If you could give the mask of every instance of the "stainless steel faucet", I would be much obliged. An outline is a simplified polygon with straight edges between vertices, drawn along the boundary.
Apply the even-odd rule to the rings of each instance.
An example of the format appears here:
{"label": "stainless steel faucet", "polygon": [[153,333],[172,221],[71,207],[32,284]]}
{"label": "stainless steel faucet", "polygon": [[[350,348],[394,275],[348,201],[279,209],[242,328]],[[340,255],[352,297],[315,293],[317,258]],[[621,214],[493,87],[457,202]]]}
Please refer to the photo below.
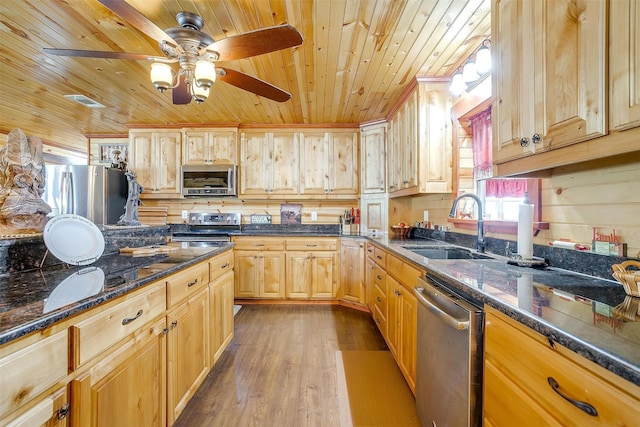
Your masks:
{"label": "stainless steel faucet", "polygon": [[476,195],[472,193],[464,193],[457,197],[454,201],[450,212],[448,217],[454,218],[455,216],[456,208],[459,200],[465,197],[471,197],[476,201],[478,208],[477,231],[477,252],[484,253],[486,245],[484,234],[483,207],[481,199]]}

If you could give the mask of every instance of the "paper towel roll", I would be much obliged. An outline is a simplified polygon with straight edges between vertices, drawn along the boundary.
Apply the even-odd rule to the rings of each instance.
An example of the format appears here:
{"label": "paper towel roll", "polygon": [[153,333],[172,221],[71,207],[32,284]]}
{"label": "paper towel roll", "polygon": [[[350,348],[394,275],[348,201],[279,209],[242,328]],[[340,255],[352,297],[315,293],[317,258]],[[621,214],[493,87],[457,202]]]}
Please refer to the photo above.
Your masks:
{"label": "paper towel roll", "polygon": [[531,204],[523,203],[519,205],[517,241],[518,254],[524,258],[529,259],[533,257],[533,245],[532,241],[533,217],[534,206]]}

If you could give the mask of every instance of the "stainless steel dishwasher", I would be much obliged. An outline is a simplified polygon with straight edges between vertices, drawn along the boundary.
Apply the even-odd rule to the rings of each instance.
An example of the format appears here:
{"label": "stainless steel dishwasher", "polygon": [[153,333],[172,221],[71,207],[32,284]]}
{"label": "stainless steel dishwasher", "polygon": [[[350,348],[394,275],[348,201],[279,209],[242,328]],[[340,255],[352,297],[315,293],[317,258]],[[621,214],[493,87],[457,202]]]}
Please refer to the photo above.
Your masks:
{"label": "stainless steel dishwasher", "polygon": [[428,275],[418,279],[418,284],[413,291],[418,298],[416,404],[418,414],[422,427],[441,427],[482,426],[482,372],[483,312],[480,307],[450,290],[436,279]]}

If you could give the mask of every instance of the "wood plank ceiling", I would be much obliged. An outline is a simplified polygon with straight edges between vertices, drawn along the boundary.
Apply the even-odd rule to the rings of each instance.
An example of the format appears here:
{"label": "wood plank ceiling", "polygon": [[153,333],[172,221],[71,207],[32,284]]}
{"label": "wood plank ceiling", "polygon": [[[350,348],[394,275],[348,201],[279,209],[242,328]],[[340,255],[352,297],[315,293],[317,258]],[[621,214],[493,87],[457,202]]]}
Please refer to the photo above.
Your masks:
{"label": "wood plank ceiling", "polygon": [[[162,29],[178,26],[174,15],[183,10],[199,14],[205,21],[203,31],[217,39],[287,22],[296,27],[305,39],[301,46],[256,57],[228,62],[221,65],[258,77],[292,93],[292,99],[284,103],[270,101],[221,82],[215,84],[207,101],[202,104],[172,105],[170,92],[160,94],[149,81],[150,62],[144,61],[61,57],[43,54],[42,47],[126,52],[162,56],[158,44],[95,0],[1,0],[0,8],[0,131],[6,132],[17,127],[46,141],[84,151],[87,147],[86,134],[127,134],[127,125],[156,124],[356,124],[385,118],[414,76],[449,76],[490,35],[490,0],[126,0]],[[83,94],[103,104],[107,108],[91,109],[64,98],[65,94]]]}

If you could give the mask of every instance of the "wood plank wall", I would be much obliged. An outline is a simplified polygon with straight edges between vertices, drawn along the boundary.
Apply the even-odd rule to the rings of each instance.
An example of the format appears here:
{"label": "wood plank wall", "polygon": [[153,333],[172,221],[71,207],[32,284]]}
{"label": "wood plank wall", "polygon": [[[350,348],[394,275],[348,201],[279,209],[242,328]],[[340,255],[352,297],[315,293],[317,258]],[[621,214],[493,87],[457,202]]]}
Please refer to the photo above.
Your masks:
{"label": "wood plank wall", "polygon": [[[550,224],[549,230],[542,230],[533,240],[535,244],[546,245],[551,241],[565,238],[580,243],[591,244],[593,226],[603,227],[603,233],[608,234],[613,227],[627,245],[629,257],[640,257],[640,190],[640,152],[631,155],[619,156],[553,170],[551,177],[542,179],[542,220]],[[396,215],[413,222],[421,220],[424,210],[428,210],[430,219],[433,224],[447,224],[448,215],[453,199],[452,195],[426,195],[411,199],[410,207],[404,202],[390,199],[390,223],[394,223]],[[517,236],[488,233],[492,237],[515,240]],[[476,234],[473,230],[455,229],[451,227],[453,231],[470,234]]]}
{"label": "wood plank wall", "polygon": [[[242,213],[242,224],[250,223],[250,215],[255,214],[272,214],[272,223],[280,224],[280,205],[289,202],[282,200],[271,200],[267,201],[247,200],[239,198],[186,198],[184,199],[143,199],[143,205],[153,207],[168,207],[168,223],[180,224],[187,222],[180,217],[183,210],[190,212]],[[345,209],[358,208],[358,200],[322,201],[291,201],[290,203],[302,203],[302,224],[338,224],[340,215],[344,214]],[[317,212],[317,221],[311,221],[311,212]]]}

